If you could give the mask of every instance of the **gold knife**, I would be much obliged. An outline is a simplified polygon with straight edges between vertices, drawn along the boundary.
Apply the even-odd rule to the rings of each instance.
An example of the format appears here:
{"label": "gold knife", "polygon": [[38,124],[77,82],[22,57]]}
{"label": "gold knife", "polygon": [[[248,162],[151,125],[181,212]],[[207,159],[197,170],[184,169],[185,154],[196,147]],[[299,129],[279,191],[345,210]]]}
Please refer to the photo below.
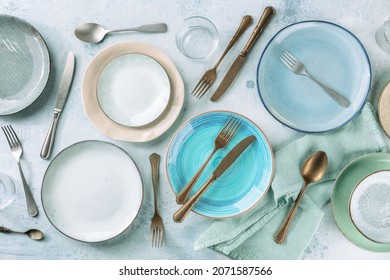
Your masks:
{"label": "gold knife", "polygon": [[262,15],[258,23],[254,29],[252,34],[248,40],[245,46],[230,68],[219,86],[215,92],[210,99],[210,100],[214,102],[220,99],[222,96],[228,89],[241,69],[248,54],[254,44],[261,33],[267,25],[272,16],[275,14],[275,10],[272,6],[267,6],[264,10]]}
{"label": "gold knife", "polygon": [[222,160],[213,172],[209,178],[199,190],[173,215],[173,220],[178,223],[183,221],[190,211],[200,198],[217,179],[225,172],[242,153],[256,138],[254,135],[251,135],[242,140],[234,147],[232,149]]}

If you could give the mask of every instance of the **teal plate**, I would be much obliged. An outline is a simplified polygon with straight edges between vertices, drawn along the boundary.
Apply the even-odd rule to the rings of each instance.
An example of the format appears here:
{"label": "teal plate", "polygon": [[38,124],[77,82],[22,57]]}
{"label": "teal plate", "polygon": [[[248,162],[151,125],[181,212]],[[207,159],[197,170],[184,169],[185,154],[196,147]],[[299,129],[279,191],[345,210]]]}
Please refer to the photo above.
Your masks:
{"label": "teal plate", "polygon": [[182,125],[175,133],[168,148],[166,162],[168,180],[173,190],[177,194],[190,180],[211,153],[214,147],[214,138],[232,116],[241,121],[241,125],[227,146],[216,153],[206,168],[191,192],[190,197],[196,192],[209,177],[225,155],[241,140],[250,135],[255,135],[256,139],[221,177],[215,182],[194,207],[193,211],[203,216],[220,219],[239,215],[249,210],[259,203],[267,192],[273,177],[274,165],[273,151],[267,139],[259,127],[243,116],[232,112],[224,111],[213,111],[194,117]]}
{"label": "teal plate", "polygon": [[342,170],[335,182],[334,188],[331,201],[334,218],[339,228],[346,238],[359,247],[368,250],[376,252],[390,252],[390,244],[374,242],[363,235],[355,226],[350,215],[349,207],[351,196],[358,183],[369,175],[384,170],[390,170],[390,153],[375,153],[371,154],[365,155],[353,161]]}
{"label": "teal plate", "polygon": [[[363,46],[357,38],[350,32],[342,27],[329,22],[317,21],[307,21],[290,25],[279,31],[268,44],[259,61],[257,76],[257,84],[260,97],[265,107],[278,121],[295,130],[312,133],[328,131],[339,127],[351,120],[361,109],[365,102],[371,85],[371,69],[369,59]],[[306,76],[294,74],[282,63],[280,56],[284,51],[288,51],[304,63],[309,73],[326,85],[344,95],[352,104],[347,108],[343,108],[338,104],[320,87]]]}

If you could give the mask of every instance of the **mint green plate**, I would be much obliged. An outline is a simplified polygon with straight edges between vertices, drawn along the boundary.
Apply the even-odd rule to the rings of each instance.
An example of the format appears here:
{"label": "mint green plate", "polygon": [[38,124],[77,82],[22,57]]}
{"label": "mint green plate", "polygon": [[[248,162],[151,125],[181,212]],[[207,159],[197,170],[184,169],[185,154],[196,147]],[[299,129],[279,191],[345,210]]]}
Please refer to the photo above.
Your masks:
{"label": "mint green plate", "polygon": [[350,215],[349,206],[351,195],[357,184],[364,178],[373,173],[384,170],[390,170],[390,153],[374,153],[372,154],[365,155],[353,161],[343,169],[337,178],[334,187],[332,198],[331,200],[334,218],[339,228],[346,238],[359,247],[368,250],[376,252],[390,252],[390,244],[378,243],[371,240],[366,237],[357,229],[352,220]]}

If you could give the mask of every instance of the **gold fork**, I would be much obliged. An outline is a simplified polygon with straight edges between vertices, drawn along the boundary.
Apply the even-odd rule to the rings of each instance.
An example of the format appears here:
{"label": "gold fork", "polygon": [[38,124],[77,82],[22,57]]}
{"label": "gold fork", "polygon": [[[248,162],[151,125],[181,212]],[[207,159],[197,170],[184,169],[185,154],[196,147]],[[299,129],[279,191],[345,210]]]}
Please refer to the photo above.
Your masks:
{"label": "gold fork", "polygon": [[154,204],[155,212],[151,222],[152,245],[152,247],[162,247],[163,241],[164,226],[163,223],[162,219],[158,212],[158,191],[159,173],[159,169],[160,157],[158,154],[154,153],[150,156],[150,160],[152,171],[152,178],[154,194]]}
{"label": "gold fork", "polygon": [[238,40],[247,28],[252,24],[253,20],[250,15],[243,16],[243,18],[239,27],[234,35],[223,53],[218,61],[214,67],[205,72],[205,73],[200,80],[192,92],[194,96],[200,99],[212,85],[216,79],[216,71],[219,65],[223,59],[229,51]]}
{"label": "gold fork", "polygon": [[25,179],[22,169],[20,161],[23,152],[21,144],[14,130],[11,125],[6,125],[8,126],[3,126],[2,129],[5,135],[11,150],[12,155],[14,156],[17,162],[18,167],[20,175],[22,180],[27,206],[28,214],[32,217],[34,217],[38,215],[38,209],[30,189]]}
{"label": "gold fork", "polygon": [[190,192],[202,173],[209,162],[215,153],[220,149],[226,147],[229,142],[238,129],[241,123],[240,121],[233,117],[231,117],[216,137],[214,141],[214,148],[212,152],[208,158],[198,171],[192,178],[188,183],[176,196],[176,200],[177,204],[184,204],[189,196]]}

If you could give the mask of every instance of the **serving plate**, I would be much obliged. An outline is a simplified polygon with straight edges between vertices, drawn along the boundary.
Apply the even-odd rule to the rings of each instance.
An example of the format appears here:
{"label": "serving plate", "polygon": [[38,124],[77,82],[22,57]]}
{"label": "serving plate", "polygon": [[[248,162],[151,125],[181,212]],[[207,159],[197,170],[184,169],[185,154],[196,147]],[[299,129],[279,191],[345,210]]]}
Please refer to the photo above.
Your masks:
{"label": "serving plate", "polygon": [[50,69],[50,61],[49,52],[45,43],[42,37],[35,28],[25,21],[16,17],[5,15],[0,15],[0,55],[1,59],[0,68],[0,115],[7,115],[19,112],[31,104],[37,99],[44,89],[48,81]]}
{"label": "serving plate", "polygon": [[140,209],[143,198],[143,186],[141,177],[136,165],[126,152],[112,144],[100,141],[83,141],[75,144],[65,149],[56,156],[50,164],[43,179],[41,194],[43,207],[47,217],[54,227],[64,234],[76,240],[87,242],[98,242],[110,239],[118,235],[128,228],[135,219]]}
{"label": "serving plate", "polygon": [[192,196],[208,178],[225,155],[242,139],[250,135],[255,135],[256,139],[221,177],[213,185],[200,199],[194,207],[193,211],[204,216],[214,218],[226,218],[243,214],[251,209],[260,202],[268,190],[273,176],[274,166],[273,151],[267,139],[259,127],[245,117],[236,113],[227,111],[214,111],[202,114],[187,121],[176,131],[168,147],[166,161],[166,173],[171,186],[176,195],[184,187],[205,161],[213,150],[215,137],[230,118],[234,117],[241,121],[241,126],[226,147],[216,153],[202,174],[190,194]]}
{"label": "serving plate", "polygon": [[[174,64],[164,52],[157,48],[143,43],[135,42],[123,42],[109,46],[97,54],[89,64],[84,75],[82,89],[83,104],[87,115],[100,132],[113,139],[132,142],[145,142],[153,140],[160,136],[170,128],[176,120],[180,113],[184,102],[184,84],[182,79]],[[139,59],[147,57],[149,62],[152,60],[160,65],[169,79],[170,90],[168,103],[165,107],[163,102],[157,108],[166,107],[162,110],[152,110],[158,114],[150,114],[143,112],[141,120],[129,123],[128,120],[124,121],[122,117],[127,115],[124,112],[122,104],[113,104],[113,99],[100,97],[99,100],[99,80],[106,66],[117,59],[122,59],[128,55]],[[156,75],[161,82],[166,85],[167,80],[162,77],[161,73]],[[146,102],[148,108],[156,108],[148,102]],[[121,108],[119,115],[115,108]],[[154,65],[154,70],[160,67]],[[161,99],[155,98],[156,102]]]}
{"label": "serving plate", "polygon": [[351,197],[356,187],[364,179],[377,172],[390,170],[390,153],[374,153],[362,156],[348,164],[340,173],[336,179],[331,200],[333,215],[337,225],[346,238],[356,245],[364,249],[377,252],[390,252],[390,243],[380,243],[372,240],[363,234],[354,223],[351,216],[350,209]]}
{"label": "serving plate", "polygon": [[[344,28],[329,22],[317,21],[305,21],[288,26],[279,31],[268,44],[259,61],[257,75],[257,84],[259,95],[265,107],[278,121],[295,130],[311,133],[328,131],[339,127],[351,120],[363,107],[369,92],[371,80],[371,69],[369,59],[363,46],[353,34]],[[287,69],[279,57],[284,51],[288,51],[303,62],[310,73],[323,83],[345,96],[352,104],[347,108],[343,108],[325,93],[322,88],[308,78],[302,75],[297,75]]]}

